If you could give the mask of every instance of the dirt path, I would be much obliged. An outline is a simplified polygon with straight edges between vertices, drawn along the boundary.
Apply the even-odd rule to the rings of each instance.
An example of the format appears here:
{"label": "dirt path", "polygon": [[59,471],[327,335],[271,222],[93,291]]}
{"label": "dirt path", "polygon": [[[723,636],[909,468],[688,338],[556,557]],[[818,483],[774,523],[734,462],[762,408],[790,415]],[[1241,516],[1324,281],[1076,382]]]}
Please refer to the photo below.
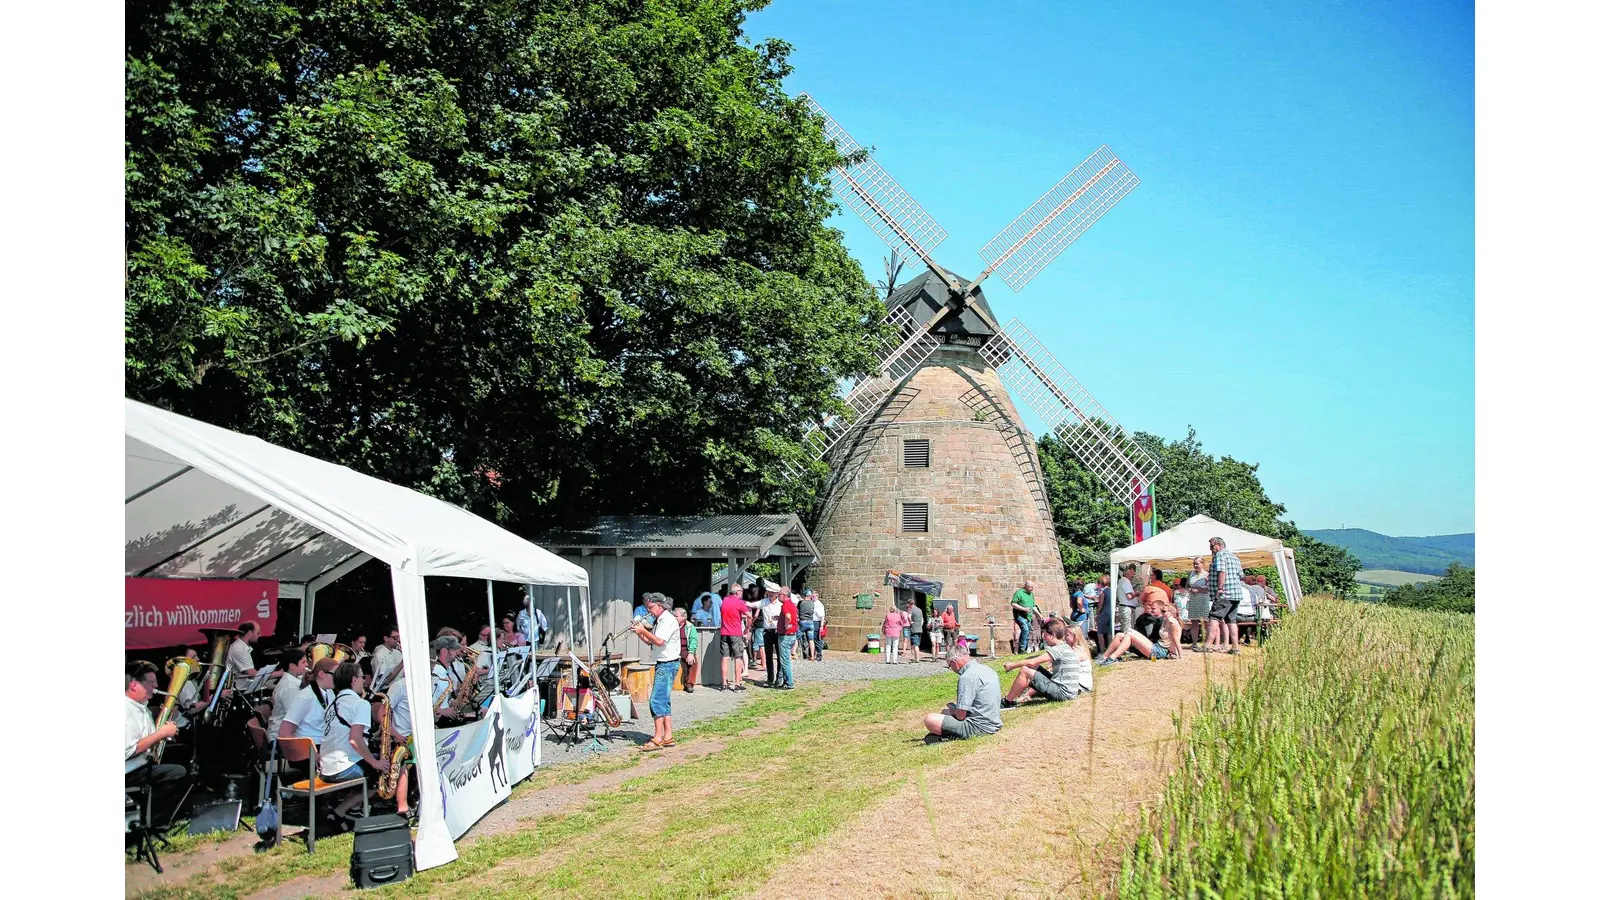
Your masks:
{"label": "dirt path", "polygon": [[[1019,728],[1005,728],[978,751],[905,787],[811,851],[786,863],[768,882],[748,896],[784,898],[822,895],[832,898],[1074,897],[1095,895],[1107,887],[1142,811],[1159,798],[1171,760],[1174,714],[1199,699],[1209,678],[1231,678],[1238,662],[1253,660],[1253,650],[1242,657],[1190,654],[1177,661],[1120,663],[1097,683],[1097,692],[1043,713]],[[1089,760],[1091,717],[1093,721],[1093,759]]]}

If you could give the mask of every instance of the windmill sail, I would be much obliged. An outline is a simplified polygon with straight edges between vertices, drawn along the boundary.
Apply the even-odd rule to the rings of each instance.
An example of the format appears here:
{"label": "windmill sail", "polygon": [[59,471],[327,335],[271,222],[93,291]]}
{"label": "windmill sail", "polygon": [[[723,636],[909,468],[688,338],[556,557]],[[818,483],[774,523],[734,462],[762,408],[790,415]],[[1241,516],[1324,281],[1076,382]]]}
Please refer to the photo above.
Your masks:
{"label": "windmill sail", "polygon": [[[930,253],[947,237],[946,231],[869,155],[862,160],[836,168],[833,173],[837,184],[846,189],[839,192],[842,200],[851,209],[890,246],[908,256],[914,255],[948,280]],[[862,146],[810,96],[801,94],[801,98],[810,110],[824,119],[824,135],[844,155],[852,155],[862,151]]]}
{"label": "windmill sail", "polygon": [[1145,487],[1152,484],[1161,471],[1158,461],[1124,429],[1017,319],[1010,320],[1003,334],[986,343],[979,351],[998,372],[1012,396],[1019,398],[1045,421],[1047,428],[1067,444],[1077,459],[1090,469],[1119,501],[1132,507]]}
{"label": "windmill sail", "polygon": [[843,393],[844,412],[829,415],[807,427],[799,441],[814,459],[824,459],[840,441],[858,424],[867,419],[889,396],[897,385],[912,373],[940,345],[940,341],[924,326],[918,324],[907,309],[900,307],[890,312],[885,321],[894,327],[899,342],[879,341],[874,348],[879,361],[875,370],[859,379]]}
{"label": "windmill sail", "polygon": [[1019,291],[1123,197],[1139,185],[1139,178],[1106,146],[1102,146],[1068,174],[980,249],[980,256],[990,265],[971,283],[970,290],[996,271],[1013,291]]}

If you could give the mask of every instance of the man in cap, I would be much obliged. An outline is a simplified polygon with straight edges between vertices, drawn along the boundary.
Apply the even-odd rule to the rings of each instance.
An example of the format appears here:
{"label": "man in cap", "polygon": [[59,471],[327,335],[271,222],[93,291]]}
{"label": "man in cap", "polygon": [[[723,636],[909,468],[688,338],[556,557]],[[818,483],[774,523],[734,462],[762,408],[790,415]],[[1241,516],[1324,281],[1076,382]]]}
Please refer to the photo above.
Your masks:
{"label": "man in cap", "polygon": [[433,708],[444,718],[460,718],[460,713],[449,706],[449,698],[453,696],[462,681],[454,663],[461,654],[461,644],[458,638],[450,633],[437,638],[429,645],[435,661],[432,670],[432,692]]}
{"label": "man in cap", "polygon": [[634,623],[633,630],[643,641],[651,646],[654,675],[649,705],[654,721],[653,738],[640,748],[645,751],[654,751],[675,745],[671,727],[671,689],[680,664],[680,627],[676,616],[666,613],[663,595],[652,593],[646,595],[646,604],[655,624],[649,625],[642,621]]}

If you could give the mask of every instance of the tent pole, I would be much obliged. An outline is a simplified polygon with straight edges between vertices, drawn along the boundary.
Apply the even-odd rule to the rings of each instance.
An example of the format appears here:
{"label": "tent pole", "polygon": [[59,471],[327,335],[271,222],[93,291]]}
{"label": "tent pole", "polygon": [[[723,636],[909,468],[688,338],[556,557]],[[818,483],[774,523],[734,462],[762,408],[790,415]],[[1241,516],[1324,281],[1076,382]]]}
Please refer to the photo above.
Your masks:
{"label": "tent pole", "polygon": [[[569,632],[568,641],[569,651],[575,651],[576,647],[576,621],[573,615],[571,591],[571,586],[566,587],[566,609],[568,617]],[[576,673],[574,673],[574,679],[576,679]]]}
{"label": "tent pole", "polygon": [[588,659],[592,662],[595,658],[592,640],[592,616],[589,599],[589,592],[587,587],[580,587],[580,603],[584,619]]}
{"label": "tent pole", "polygon": [[485,579],[486,587],[488,622],[491,632],[491,638],[489,648],[491,663],[489,672],[494,688],[494,693],[498,694],[500,690],[498,679],[499,672],[497,648],[498,642],[495,634],[496,626],[494,607],[493,579]]}
{"label": "tent pole", "polygon": [[300,626],[298,636],[313,633],[312,629],[314,618],[315,601],[317,592],[317,588],[310,583],[306,583],[301,607]]}

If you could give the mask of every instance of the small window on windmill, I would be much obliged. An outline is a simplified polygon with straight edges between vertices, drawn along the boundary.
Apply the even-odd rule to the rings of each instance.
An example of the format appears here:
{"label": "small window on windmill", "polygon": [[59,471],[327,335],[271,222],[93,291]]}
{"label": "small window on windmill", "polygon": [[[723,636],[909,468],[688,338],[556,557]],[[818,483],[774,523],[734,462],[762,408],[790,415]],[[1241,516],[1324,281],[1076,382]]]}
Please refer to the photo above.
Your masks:
{"label": "small window on windmill", "polygon": [[903,464],[905,468],[920,467],[930,467],[930,439],[906,439],[903,444]]}
{"label": "small window on windmill", "polygon": [[901,532],[911,532],[926,533],[929,529],[928,524],[929,504],[924,502],[920,503],[908,503],[901,504]]}

